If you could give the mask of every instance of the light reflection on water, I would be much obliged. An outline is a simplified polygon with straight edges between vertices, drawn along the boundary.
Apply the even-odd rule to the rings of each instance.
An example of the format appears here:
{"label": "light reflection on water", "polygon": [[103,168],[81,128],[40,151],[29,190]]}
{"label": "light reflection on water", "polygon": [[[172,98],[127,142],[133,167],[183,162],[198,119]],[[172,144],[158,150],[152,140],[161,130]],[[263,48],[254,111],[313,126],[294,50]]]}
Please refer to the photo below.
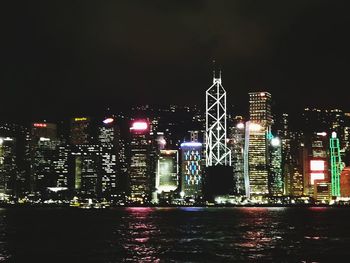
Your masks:
{"label": "light reflection on water", "polygon": [[36,262],[52,256],[59,262],[251,262],[334,262],[334,258],[342,256],[350,258],[350,229],[345,227],[350,220],[350,209],[332,209],[265,207],[233,208],[195,208],[191,207],[177,208],[155,208],[140,207],[136,208],[123,208],[100,211],[91,211],[57,209],[25,210],[0,210],[0,261],[4,258],[14,258],[13,262]]}
{"label": "light reflection on water", "polygon": [[152,214],[155,210],[155,208],[143,207],[133,207],[125,209],[127,213],[123,218],[124,223],[118,231],[121,237],[120,241],[124,249],[128,261],[138,261],[142,260],[142,262],[159,262],[160,260],[158,256],[159,252],[157,246],[153,246],[153,242],[151,239],[160,235],[160,232],[158,228],[154,223]]}

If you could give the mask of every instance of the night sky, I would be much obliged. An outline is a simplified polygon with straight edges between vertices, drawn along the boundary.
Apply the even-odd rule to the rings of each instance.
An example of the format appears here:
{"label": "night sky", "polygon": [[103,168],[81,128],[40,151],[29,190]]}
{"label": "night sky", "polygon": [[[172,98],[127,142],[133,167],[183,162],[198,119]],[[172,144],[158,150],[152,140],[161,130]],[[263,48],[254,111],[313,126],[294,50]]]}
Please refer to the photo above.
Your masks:
{"label": "night sky", "polygon": [[277,107],[290,113],[305,106],[318,106],[323,108],[338,107],[350,111],[350,80],[349,76],[350,60],[350,14],[345,1],[323,1],[319,0],[297,1],[252,1],[248,0],[208,1],[50,1],[7,1],[1,4],[1,51],[2,75],[0,79],[1,95],[0,119],[11,117],[16,119],[49,116],[64,116],[82,112],[100,111],[109,106],[114,109],[124,108],[134,104],[204,104],[206,90],[212,83],[213,58],[222,70],[223,84],[228,94],[228,103],[236,106],[237,112],[247,109],[249,91],[267,90],[271,92]]}

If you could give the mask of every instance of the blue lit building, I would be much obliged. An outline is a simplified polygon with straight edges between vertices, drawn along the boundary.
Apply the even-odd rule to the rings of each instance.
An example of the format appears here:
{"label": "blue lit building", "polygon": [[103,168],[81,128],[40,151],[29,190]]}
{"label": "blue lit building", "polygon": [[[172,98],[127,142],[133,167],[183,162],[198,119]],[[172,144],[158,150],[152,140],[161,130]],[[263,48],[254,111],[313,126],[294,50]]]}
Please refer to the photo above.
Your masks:
{"label": "blue lit building", "polygon": [[181,153],[182,157],[181,166],[181,190],[185,197],[196,197],[201,196],[202,192],[202,163],[203,159],[202,154],[202,143],[196,142],[185,142],[181,144]]}

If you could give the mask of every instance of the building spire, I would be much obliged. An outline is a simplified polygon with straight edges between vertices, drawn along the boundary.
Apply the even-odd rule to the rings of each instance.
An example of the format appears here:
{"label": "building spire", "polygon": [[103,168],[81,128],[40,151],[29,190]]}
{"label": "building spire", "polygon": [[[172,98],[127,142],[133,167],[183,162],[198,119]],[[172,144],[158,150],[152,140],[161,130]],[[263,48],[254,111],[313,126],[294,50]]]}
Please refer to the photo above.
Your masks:
{"label": "building spire", "polygon": [[216,76],[215,67],[215,61],[216,63],[215,59],[215,57],[212,62],[213,64],[213,84],[215,81]]}

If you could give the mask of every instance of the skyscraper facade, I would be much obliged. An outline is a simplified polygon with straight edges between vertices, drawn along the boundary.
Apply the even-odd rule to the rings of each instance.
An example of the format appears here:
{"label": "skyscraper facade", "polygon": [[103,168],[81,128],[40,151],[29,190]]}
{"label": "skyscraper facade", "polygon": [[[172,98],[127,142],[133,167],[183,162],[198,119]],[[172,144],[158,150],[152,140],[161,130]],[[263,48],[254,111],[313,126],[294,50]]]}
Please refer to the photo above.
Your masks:
{"label": "skyscraper facade", "polygon": [[30,155],[31,157],[31,192],[40,197],[46,193],[48,187],[55,187],[57,183],[54,170],[54,163],[56,152],[56,148],[59,144],[57,137],[57,125],[53,123],[33,123],[31,129]]}
{"label": "skyscraper facade", "polygon": [[120,175],[119,167],[118,148],[119,136],[120,138],[119,130],[115,123],[115,119],[111,117],[104,119],[99,125],[98,143],[99,143],[101,151],[101,192],[102,196],[107,197],[113,196],[117,193],[118,181],[118,175]]}
{"label": "skyscraper facade", "polygon": [[130,128],[131,137],[130,148],[130,165],[129,169],[130,201],[143,204],[149,202],[151,199],[151,182],[150,159],[150,137],[149,124],[147,120],[134,120]]}
{"label": "skyscraper facade", "polygon": [[13,193],[14,189],[17,171],[16,160],[16,156],[15,152],[16,142],[14,138],[8,137],[0,137],[0,200],[4,200],[8,198]]}
{"label": "skyscraper facade", "polygon": [[269,193],[268,184],[268,149],[269,145],[268,136],[271,130],[271,126],[273,122],[271,111],[271,94],[267,92],[254,92],[249,94],[249,109],[250,121],[246,123],[245,142],[245,170],[246,194],[248,197],[253,196],[262,196]]}
{"label": "skyscraper facade", "polygon": [[245,132],[245,125],[243,120],[241,116],[237,116],[234,120],[229,130],[229,142],[228,144],[231,151],[232,157],[232,163],[233,173],[235,185],[235,193],[241,195],[245,194],[244,175],[244,154]]}
{"label": "skyscraper facade", "polygon": [[340,154],[340,143],[338,138],[336,132],[333,132],[330,139],[330,153],[331,163],[330,161],[331,167],[331,184],[332,196],[336,197],[340,197],[340,175],[343,168],[343,166]]}
{"label": "skyscraper facade", "polygon": [[284,192],[284,183],[282,175],[282,143],[280,138],[276,137],[275,137],[270,140],[269,155],[270,159],[269,160],[269,191],[270,195],[275,196],[282,196]]}
{"label": "skyscraper facade", "polygon": [[212,86],[206,91],[206,142],[205,140],[206,148],[206,166],[227,165],[231,166],[231,152],[227,145],[227,132],[226,125],[227,127],[226,110],[226,92],[222,85],[221,72],[219,78],[216,78],[214,72],[213,82]]}
{"label": "skyscraper facade", "polygon": [[164,192],[166,193],[174,191],[178,188],[179,184],[179,178],[178,155],[178,150],[161,150],[158,159],[157,165],[156,186],[157,192],[160,193]]}
{"label": "skyscraper facade", "polygon": [[78,145],[87,144],[91,142],[91,122],[90,118],[86,117],[76,117],[71,119],[70,134],[70,143],[73,145]]}
{"label": "skyscraper facade", "polygon": [[181,144],[181,181],[182,183],[181,190],[184,194],[184,196],[189,197],[199,197],[202,193],[202,177],[203,173],[202,162],[202,143],[196,142],[185,142]]}

